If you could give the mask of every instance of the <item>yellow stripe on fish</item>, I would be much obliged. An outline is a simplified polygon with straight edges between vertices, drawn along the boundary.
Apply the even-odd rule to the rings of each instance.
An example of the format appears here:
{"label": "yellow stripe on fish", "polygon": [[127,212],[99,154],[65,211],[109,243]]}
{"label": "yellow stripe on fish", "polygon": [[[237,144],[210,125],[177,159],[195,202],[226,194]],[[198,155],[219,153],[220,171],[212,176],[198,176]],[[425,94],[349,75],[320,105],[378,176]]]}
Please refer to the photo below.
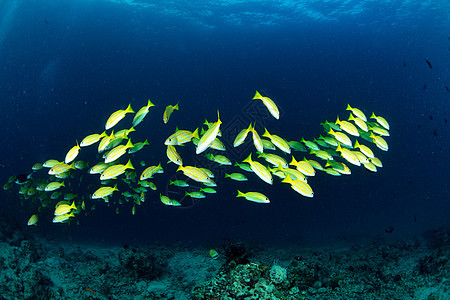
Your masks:
{"label": "yellow stripe on fish", "polygon": [[72,209],[76,210],[75,202],[71,202],[73,203],[70,205],[66,204],[62,204],[56,207],[54,213],[55,216],[66,214],[71,212]]}
{"label": "yellow stripe on fish", "polygon": [[298,193],[306,197],[311,197],[311,199],[314,195],[314,193],[312,189],[308,183],[304,181],[300,180],[292,180],[292,179],[289,175],[284,179],[283,178],[282,182],[291,184],[291,188]]}
{"label": "yellow stripe on fish", "polygon": [[360,143],[356,140],[354,148],[359,148],[361,152],[365,155],[370,158],[374,158],[374,154],[370,148],[364,145],[358,144]]}
{"label": "yellow stripe on fish", "polygon": [[261,136],[266,137],[268,137],[274,145],[284,152],[290,155],[291,151],[289,144],[282,138],[276,135],[273,135],[268,132],[267,128],[265,128],[265,131],[263,135]]}
{"label": "yellow stripe on fish", "polygon": [[274,154],[268,153],[259,153],[257,158],[261,157],[263,158],[269,163],[276,167],[280,166],[283,168],[288,168],[288,166],[287,162],[284,158]]}
{"label": "yellow stripe on fish", "polygon": [[252,192],[242,193],[242,192],[238,190],[238,193],[236,197],[243,197],[248,200],[253,202],[260,203],[270,203],[270,201],[268,197],[261,193],[257,192]]}
{"label": "yellow stripe on fish", "polygon": [[365,121],[359,118],[360,117],[355,117],[350,113],[349,119],[347,120],[351,121],[355,121],[353,122],[362,130],[366,132],[368,132],[368,127]]}
{"label": "yellow stripe on fish", "polygon": [[114,139],[114,132],[113,130],[110,136],[104,136],[101,140],[98,146],[98,153],[100,153],[104,151],[107,147],[111,140]]}
{"label": "yellow stripe on fish", "polygon": [[116,183],[114,187],[102,187],[98,189],[92,194],[91,199],[96,199],[105,198],[113,194],[114,191],[119,191],[117,187],[117,185]]}
{"label": "yellow stripe on fish", "polygon": [[65,163],[59,163],[55,165],[49,170],[48,174],[51,175],[55,175],[64,173],[71,169],[75,169],[74,163],[72,162],[73,163],[69,165]]}
{"label": "yellow stripe on fish", "polygon": [[253,124],[251,129],[253,142],[255,147],[258,152],[263,153],[264,151],[264,149],[262,141],[259,135],[255,129]]}
{"label": "yellow stripe on fish", "polygon": [[308,161],[305,160],[301,161],[296,161],[295,157],[293,156],[292,155],[292,160],[290,164],[296,166],[297,170],[303,174],[307,176],[315,176],[315,170]]}
{"label": "yellow stripe on fish", "polygon": [[273,179],[271,174],[269,170],[264,166],[258,162],[256,161],[252,161],[251,154],[242,162],[246,162],[249,163],[251,168],[256,175],[261,179],[267,183],[272,185],[273,183]]}
{"label": "yellow stripe on fish", "polygon": [[334,129],[329,129],[331,130],[327,133],[333,135],[335,139],[339,141],[341,143],[347,146],[352,147],[352,143],[350,139],[346,134],[341,132],[336,132],[332,130]]}
{"label": "yellow stripe on fish", "polygon": [[177,145],[181,145],[191,141],[194,137],[198,139],[199,139],[198,130],[198,128],[193,132],[186,130],[180,130],[176,129],[176,132],[168,137],[165,141],[164,145],[173,145],[173,146]]}
{"label": "yellow stripe on fish", "polygon": [[182,165],[182,159],[181,157],[176,150],[176,148],[172,145],[167,145],[167,147],[166,154],[170,161],[178,165]]}
{"label": "yellow stripe on fish", "polygon": [[178,173],[178,171],[182,171],[184,175],[198,182],[207,183],[211,183],[211,179],[210,178],[204,171],[199,168],[191,166],[186,166],[180,165],[177,170]]}
{"label": "yellow stripe on fish", "polygon": [[92,134],[85,137],[80,144],[80,147],[85,147],[96,143],[102,138],[106,136],[106,132],[104,132],[100,134]]}
{"label": "yellow stripe on fish", "polygon": [[163,121],[166,125],[168,122],[170,117],[174,110],[179,110],[179,103],[175,104],[177,105],[171,106],[173,105],[168,105],[165,109],[164,113],[163,114]]}
{"label": "yellow stripe on fish", "polygon": [[391,129],[390,128],[389,124],[383,117],[379,116],[377,116],[373,113],[372,112],[371,118],[375,119],[378,123],[379,124],[385,128],[387,130]]}
{"label": "yellow stripe on fish", "polygon": [[367,119],[365,115],[362,111],[357,108],[352,108],[348,103],[346,110],[349,110],[354,113],[353,114],[365,122],[367,122]]}
{"label": "yellow stripe on fish", "polygon": [[130,140],[129,139],[126,145],[120,145],[116,147],[109,151],[105,158],[105,163],[109,163],[115,161],[120,158],[120,157],[126,153],[127,149],[132,148],[134,147]]}
{"label": "yellow stripe on fish", "polygon": [[48,184],[46,186],[44,190],[47,192],[49,191],[53,191],[59,189],[61,187],[65,187],[64,182],[63,180],[63,182],[59,183],[61,182],[51,182]]}
{"label": "yellow stripe on fish", "polygon": [[222,123],[219,116],[219,111],[217,111],[217,113],[218,121],[213,124],[203,135],[200,139],[197,146],[196,150],[196,154],[199,154],[206,150],[212,143],[217,136],[218,133],[220,129],[220,126]]}
{"label": "yellow stripe on fish", "polygon": [[107,121],[105,126],[105,130],[107,130],[115,126],[118,122],[124,118],[127,113],[134,113],[133,109],[131,108],[131,104],[129,104],[127,108],[124,110],[119,110],[110,115],[110,116]]}
{"label": "yellow stripe on fish", "polygon": [[360,162],[356,156],[349,150],[345,148],[342,148],[339,144],[336,150],[337,152],[341,152],[341,156],[346,160],[352,164],[359,166],[361,165]]}
{"label": "yellow stripe on fish", "polygon": [[383,167],[383,165],[380,159],[376,157],[372,158],[370,160],[371,164],[372,163],[377,167],[381,167],[379,168]]}
{"label": "yellow stripe on fish", "polygon": [[261,100],[266,107],[274,118],[279,119],[279,114],[280,116],[279,110],[274,101],[267,97],[263,97],[257,90],[253,99],[254,100]]}
{"label": "yellow stripe on fish", "polygon": [[126,169],[134,169],[133,165],[132,165],[130,160],[128,160],[127,164],[123,165],[120,164],[111,166],[109,167],[101,174],[100,179],[101,180],[105,180],[109,179],[116,178],[120,175],[124,173]]}
{"label": "yellow stripe on fish", "polygon": [[243,143],[244,143],[245,140],[248,134],[251,130],[251,123],[247,129],[245,129],[241,130],[236,137],[233,143],[233,147],[237,147]]}
{"label": "yellow stripe on fish", "polygon": [[148,113],[150,108],[151,107],[155,106],[150,100],[149,98],[148,101],[147,105],[142,107],[135,115],[132,122],[133,126],[134,127],[135,127],[140,123],[141,123],[144,118]]}
{"label": "yellow stripe on fish", "polygon": [[359,133],[356,127],[351,123],[347,121],[343,120],[341,121],[338,116],[336,121],[335,124],[340,126],[341,129],[351,135],[355,136],[359,136]]}
{"label": "yellow stripe on fish", "polygon": [[370,138],[372,138],[374,143],[375,143],[377,147],[384,151],[388,151],[389,148],[387,142],[380,136],[375,136],[372,132],[370,135]]}
{"label": "yellow stripe on fish", "polygon": [[160,163],[156,166],[150,166],[145,169],[142,173],[140,177],[140,179],[141,181],[149,178],[152,178],[153,175],[157,173],[163,173],[163,169],[161,165],[161,163]]}

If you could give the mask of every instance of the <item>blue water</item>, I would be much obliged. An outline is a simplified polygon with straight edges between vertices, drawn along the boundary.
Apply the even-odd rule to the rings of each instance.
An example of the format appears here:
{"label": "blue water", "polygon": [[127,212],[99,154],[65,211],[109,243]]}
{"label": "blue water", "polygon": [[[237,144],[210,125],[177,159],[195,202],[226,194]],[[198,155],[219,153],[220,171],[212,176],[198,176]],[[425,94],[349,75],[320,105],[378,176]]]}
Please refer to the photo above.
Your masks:
{"label": "blue water", "polygon": [[[322,134],[321,122],[349,115],[345,110],[348,102],[369,114],[373,111],[387,119],[391,126],[388,152],[375,151],[385,166],[375,174],[353,166],[351,176],[333,177],[320,173],[308,180],[315,193],[314,199],[302,197],[277,180],[273,187],[265,184],[252,174],[248,174],[249,182],[239,183],[217,178],[218,193],[191,205],[185,200],[182,208],[164,207],[155,191],[132,217],[130,204],[117,214],[102,202],[87,216],[78,216],[79,225],[51,224],[52,208],[40,218],[39,225],[29,231],[84,239],[123,242],[148,242],[158,240],[180,240],[213,244],[227,236],[277,243],[359,238],[408,236],[433,228],[449,226],[449,119],[450,83],[450,7],[446,1],[373,1],[362,4],[358,1],[210,1],[171,1],[165,5],[155,1],[21,1],[4,0],[0,4],[0,86],[2,133],[0,178],[3,185],[9,176],[27,172],[34,163],[53,158],[62,160],[69,149],[88,134],[102,132],[109,114],[130,104],[137,110],[151,99],[156,105],[133,135],[132,140],[141,141],[147,138],[151,144],[132,159],[136,166],[143,159],[150,165],[162,162],[166,173],[154,180],[162,193],[171,193],[166,182],[176,174],[176,165],[166,165],[164,140],[178,127],[191,130],[201,125],[205,118],[215,122],[217,108],[227,133],[235,127],[244,128],[255,119],[261,134],[264,127],[288,140],[311,139]],[[18,196],[3,193],[1,211],[15,216],[24,225],[36,208],[30,204],[18,205]],[[280,121],[270,117],[264,107],[250,102],[256,89],[273,99],[281,110]],[[268,206],[235,198],[237,189],[262,191],[272,200]],[[226,152],[232,161],[241,161],[253,149],[247,139],[247,146]],[[161,120],[164,106],[180,101],[180,108],[165,126]],[[187,165],[199,162],[191,145],[179,150]],[[82,150],[79,158],[95,162],[95,152]],[[86,175],[86,182],[99,185],[96,176]],[[82,188],[78,193],[87,195],[95,190]],[[131,124],[129,117],[120,123],[125,128]],[[395,228],[391,235],[384,232],[388,226]]]}

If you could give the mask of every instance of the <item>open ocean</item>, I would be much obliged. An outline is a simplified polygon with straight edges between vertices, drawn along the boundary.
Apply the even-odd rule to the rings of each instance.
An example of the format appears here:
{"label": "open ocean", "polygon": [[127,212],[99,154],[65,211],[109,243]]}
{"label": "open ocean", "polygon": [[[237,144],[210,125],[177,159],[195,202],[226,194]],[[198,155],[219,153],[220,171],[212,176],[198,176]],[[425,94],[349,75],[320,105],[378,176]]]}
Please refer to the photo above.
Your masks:
{"label": "open ocean", "polygon": [[[0,299],[449,299],[450,287],[450,124],[450,4],[446,1],[278,1],[181,1],[85,0],[37,1],[4,0],[0,2],[0,109],[2,117],[0,157],[0,182],[4,185],[0,200]],[[369,139],[357,138],[360,143],[369,146],[382,163],[375,173],[335,155],[334,160],[347,164],[352,175],[331,176],[320,170],[306,179],[314,192],[314,198],[303,197],[274,174],[272,186],[253,174],[233,165],[251,156],[265,166],[270,165],[257,155],[250,131],[242,146],[232,147],[236,135],[252,123],[261,137],[266,129],[288,141],[312,140],[327,135],[321,123],[349,119],[348,104],[363,111],[370,123],[372,112],[389,121],[388,151],[381,150]],[[138,179],[125,180],[131,170],[102,186],[98,174],[89,174],[88,169],[104,159],[96,146],[82,147],[76,159],[88,162],[89,168],[69,171],[59,198],[49,199],[52,192],[36,191],[36,186],[59,180],[47,174],[48,169],[32,170],[33,165],[52,159],[63,161],[68,151],[88,135],[105,131],[105,124],[112,113],[131,106],[135,113],[150,100],[155,105],[128,136],[133,144],[147,139],[150,144],[134,154],[125,154],[115,164],[132,162]],[[178,129],[206,131],[205,121],[216,122],[220,111],[220,128],[226,151],[208,150],[198,155],[192,142],[176,148],[185,165],[208,168],[215,174],[216,192],[198,200],[185,195],[185,191],[197,191],[205,185],[188,178],[167,158],[165,140]],[[65,223],[52,223],[56,204],[68,193],[76,194],[74,216]],[[165,172],[150,179],[158,190],[146,189],[142,203],[138,177],[146,167],[160,164]],[[268,150],[290,160],[314,159],[324,167],[326,162],[309,152],[292,150],[291,154]],[[261,192],[271,200],[265,205],[236,197],[237,192]],[[278,121],[260,100],[253,100],[256,91],[273,100],[281,113]],[[119,190],[106,200],[90,198],[98,188],[117,184]],[[205,158],[205,153],[225,155],[233,164],[224,167]],[[133,114],[128,114],[113,128],[114,132],[132,127]],[[162,121],[165,107],[179,103],[179,109],[173,112],[167,124]],[[249,180],[241,183],[224,176],[234,172],[243,173]],[[180,202],[179,207],[162,204],[160,194]],[[169,183],[175,180],[186,180],[191,187],[181,188]],[[17,176],[30,174],[24,186],[15,183]],[[26,225],[33,214],[39,216],[35,227]],[[210,248],[218,251],[218,259],[209,255]],[[130,200],[121,193],[128,191],[136,196]],[[235,274],[253,276],[247,282]],[[298,263],[313,271],[299,270]],[[154,265],[138,270],[152,260]]]}

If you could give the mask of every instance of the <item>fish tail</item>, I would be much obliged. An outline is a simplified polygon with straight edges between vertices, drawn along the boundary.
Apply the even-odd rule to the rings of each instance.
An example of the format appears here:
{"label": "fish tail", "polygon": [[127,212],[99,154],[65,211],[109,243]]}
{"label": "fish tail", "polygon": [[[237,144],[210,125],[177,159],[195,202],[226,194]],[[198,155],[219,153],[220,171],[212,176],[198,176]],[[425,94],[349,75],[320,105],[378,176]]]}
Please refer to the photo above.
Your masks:
{"label": "fish tail", "polygon": [[351,108],[350,104],[348,104],[346,110],[352,110],[352,106]]}
{"label": "fish tail", "polygon": [[238,190],[237,191],[238,193],[236,197],[245,197],[245,194]]}
{"label": "fish tail", "polygon": [[252,161],[251,156],[251,152],[248,157],[244,160],[242,161],[245,162],[251,163]]}
{"label": "fish tail", "polygon": [[198,128],[196,128],[192,134],[193,137],[199,139]]}
{"label": "fish tail", "polygon": [[256,90],[255,97],[254,95],[253,100],[257,99],[261,99],[262,97],[260,93]]}
{"label": "fish tail", "polygon": [[267,129],[266,127],[265,130],[265,131],[263,135],[261,136],[265,137],[269,137],[270,139],[270,134]]}

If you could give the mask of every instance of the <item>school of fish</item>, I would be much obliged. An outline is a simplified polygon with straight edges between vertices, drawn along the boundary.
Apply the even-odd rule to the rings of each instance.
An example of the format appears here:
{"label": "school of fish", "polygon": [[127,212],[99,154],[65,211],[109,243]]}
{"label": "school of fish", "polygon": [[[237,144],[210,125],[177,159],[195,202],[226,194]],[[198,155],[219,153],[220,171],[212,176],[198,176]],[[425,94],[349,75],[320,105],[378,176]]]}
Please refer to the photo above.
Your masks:
{"label": "school of fish", "polygon": [[[134,215],[139,207],[150,196],[150,190],[155,191],[159,188],[151,180],[165,171],[160,160],[146,167],[146,161],[132,162],[134,153],[142,150],[145,146],[154,147],[165,146],[168,162],[177,165],[176,172],[182,172],[184,179],[171,180],[168,185],[183,189],[191,188],[185,191],[182,199],[173,199],[163,193],[159,192],[159,200],[165,206],[183,206],[183,198],[202,199],[216,192],[215,174],[207,168],[185,164],[177,148],[189,143],[193,144],[196,155],[215,163],[220,167],[233,168],[232,172],[225,173],[224,179],[239,182],[247,182],[251,180],[260,180],[270,185],[285,183],[301,196],[312,198],[315,194],[308,181],[319,172],[334,176],[351,175],[351,170],[347,164],[363,167],[373,173],[383,166],[381,161],[369,146],[373,146],[387,152],[389,148],[385,138],[389,135],[390,125],[385,119],[372,113],[369,122],[362,110],[348,105],[346,109],[348,116],[347,120],[337,117],[335,122],[324,121],[321,125],[325,133],[312,140],[288,140],[264,128],[264,132],[258,133],[253,122],[239,132],[231,144],[236,148],[247,142],[253,144],[255,151],[245,159],[234,163],[225,155],[226,151],[225,145],[221,140],[221,118],[217,110],[217,121],[205,123],[192,131],[178,129],[165,140],[164,145],[155,145],[147,140],[141,142],[131,141],[133,132],[155,105],[149,100],[136,114],[129,103],[126,109],[114,111],[107,120],[103,132],[88,135],[69,149],[64,159],[49,159],[45,162],[33,164],[31,172],[24,178],[11,177],[4,186],[4,190],[12,190],[13,186],[17,186],[20,201],[30,201],[36,204],[37,209],[28,221],[27,225],[38,225],[39,215],[44,215],[45,210],[53,210],[53,223],[71,223],[82,211],[86,214],[95,209],[97,200],[102,199],[108,206],[116,208],[116,214],[128,203],[129,212]],[[269,198],[261,191],[254,190],[247,184],[242,183],[242,187],[236,190],[236,197],[259,203],[270,203]],[[274,101],[256,91],[252,101],[260,101],[275,119],[280,119],[280,112]],[[90,161],[76,160],[83,148],[92,147],[97,144],[97,156],[103,159]],[[78,189],[85,176],[98,176],[97,183],[88,185],[89,197],[83,195],[79,196],[73,192]],[[165,107],[162,118],[164,125],[168,123],[171,116],[175,111],[179,111],[179,103]],[[127,129],[114,130],[121,120],[134,113],[131,126]],[[195,181],[195,185],[191,186],[189,180]],[[122,185],[120,194],[118,184]],[[247,139],[251,134],[251,140]]]}

